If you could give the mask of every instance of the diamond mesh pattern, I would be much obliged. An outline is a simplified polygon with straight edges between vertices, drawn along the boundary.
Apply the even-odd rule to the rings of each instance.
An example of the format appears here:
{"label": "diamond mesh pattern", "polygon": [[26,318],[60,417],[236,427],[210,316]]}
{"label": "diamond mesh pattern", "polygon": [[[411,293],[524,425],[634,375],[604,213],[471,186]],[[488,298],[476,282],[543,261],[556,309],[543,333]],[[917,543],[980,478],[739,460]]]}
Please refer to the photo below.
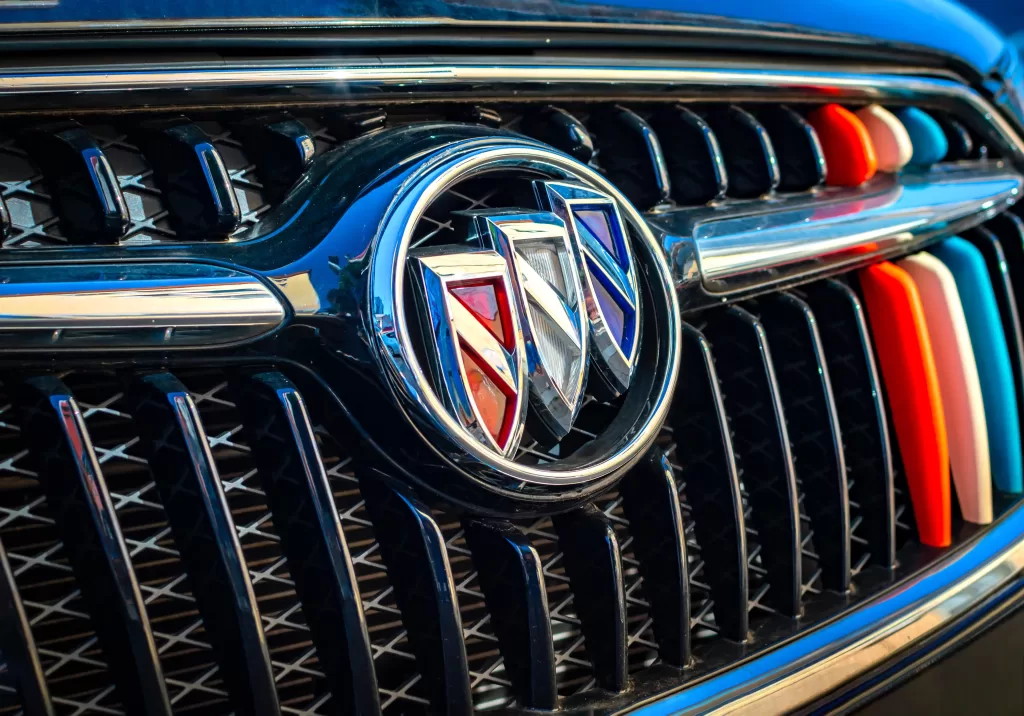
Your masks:
{"label": "diamond mesh pattern", "polygon": [[656,662],[658,658],[658,647],[653,632],[653,624],[650,614],[650,605],[644,592],[643,579],[640,573],[639,564],[632,547],[633,538],[629,531],[629,520],[625,517],[622,503],[624,499],[616,492],[611,492],[601,498],[597,505],[613,525],[620,544],[627,614],[627,644],[628,664],[631,673],[642,670]]}
{"label": "diamond mesh pattern", "polygon": [[[694,644],[715,638],[720,633],[713,614],[714,602],[711,596],[711,589],[705,578],[706,565],[700,545],[696,536],[694,511],[687,499],[687,491],[686,472],[677,460],[676,445],[673,428],[667,425],[662,428],[658,441],[674,471],[684,525],[687,553],[687,568],[690,591],[690,622],[691,634]],[[694,440],[699,440],[701,436],[693,435]]]}
{"label": "diamond mesh pattern", "polygon": [[592,665],[586,651],[580,623],[573,604],[574,598],[562,560],[563,556],[557,545],[557,539],[551,519],[544,518],[519,525],[529,537],[541,560],[552,625],[557,686],[559,695],[567,696],[587,690],[595,686]]}
{"label": "diamond mesh pattern", "polygon": [[43,490],[36,475],[24,465],[26,454],[5,390],[0,385],[0,531],[36,642],[45,676],[59,714],[118,714],[122,713],[106,663],[66,558],[57,528],[48,512]]}
{"label": "diamond mesh pattern", "polygon": [[241,421],[233,403],[225,395],[226,382],[219,371],[178,375],[193,395],[207,433],[212,453],[219,472],[249,571],[261,616],[282,709],[293,714],[322,714],[330,696],[325,678],[320,670],[317,658],[276,530],[247,445],[241,439]]}

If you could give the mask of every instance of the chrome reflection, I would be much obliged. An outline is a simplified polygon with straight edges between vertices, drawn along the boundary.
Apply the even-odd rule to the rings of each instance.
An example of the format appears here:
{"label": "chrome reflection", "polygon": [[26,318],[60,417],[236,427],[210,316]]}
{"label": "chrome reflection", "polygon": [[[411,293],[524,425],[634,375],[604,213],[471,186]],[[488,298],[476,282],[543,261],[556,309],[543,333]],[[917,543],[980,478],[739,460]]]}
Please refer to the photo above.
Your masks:
{"label": "chrome reflection", "polygon": [[650,217],[651,222],[666,230],[665,247],[671,258],[677,283],[691,280],[692,267],[687,266],[687,244],[694,247],[704,289],[711,294],[725,294],[782,283],[874,260],[898,252],[906,252],[931,238],[965,228],[963,222],[978,224],[1018,201],[1024,180],[1019,173],[1000,167],[978,169],[954,166],[919,174],[881,175],[861,188],[828,190],[818,195],[772,204],[763,202],[721,210],[709,209]]}
{"label": "chrome reflection", "polygon": [[63,349],[125,349],[209,347],[235,343],[270,332],[281,324],[287,314],[274,293],[256,278],[242,272],[214,266],[183,263],[150,264],[78,265],[54,264],[5,268],[0,288],[0,350]]}

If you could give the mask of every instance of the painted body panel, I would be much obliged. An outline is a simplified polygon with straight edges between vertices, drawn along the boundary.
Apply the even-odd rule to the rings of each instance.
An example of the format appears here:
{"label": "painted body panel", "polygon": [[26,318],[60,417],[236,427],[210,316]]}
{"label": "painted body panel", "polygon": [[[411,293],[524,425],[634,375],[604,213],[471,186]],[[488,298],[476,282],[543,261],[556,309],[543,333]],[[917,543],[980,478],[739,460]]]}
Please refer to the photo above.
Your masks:
{"label": "painted body panel", "polygon": [[760,26],[809,34],[831,33],[868,38],[890,45],[910,45],[957,57],[984,74],[1005,60],[1006,42],[999,32],[975,13],[950,0],[845,0],[823,3],[816,0],[793,0],[783,3],[766,3],[750,0],[604,0],[592,3],[579,0],[541,0],[524,4],[513,0],[294,0],[286,4],[267,0],[58,0],[51,2],[15,2],[0,4],[0,24],[43,23],[192,20],[230,18],[237,20],[299,18],[329,22],[333,21],[416,20],[418,24],[457,21],[509,23],[619,23],[699,30],[755,30]]}

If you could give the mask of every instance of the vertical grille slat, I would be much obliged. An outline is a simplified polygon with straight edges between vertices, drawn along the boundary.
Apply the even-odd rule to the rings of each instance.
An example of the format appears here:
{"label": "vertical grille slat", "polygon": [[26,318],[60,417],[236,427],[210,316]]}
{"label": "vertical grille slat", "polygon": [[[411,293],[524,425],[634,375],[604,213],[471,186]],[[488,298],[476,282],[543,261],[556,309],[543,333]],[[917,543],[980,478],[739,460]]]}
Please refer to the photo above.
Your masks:
{"label": "vertical grille slat", "polygon": [[24,713],[34,716],[54,716],[54,708],[38,651],[4,546],[0,541],[0,647],[8,669],[12,671]]}
{"label": "vertical grille slat", "polygon": [[520,123],[520,130],[527,135],[552,146],[572,156],[583,163],[589,163],[594,154],[594,143],[582,122],[565,110],[548,105],[524,113]]}
{"label": "vertical grille slat", "polygon": [[868,562],[889,568],[895,565],[895,511],[893,495],[894,473],[886,409],[883,401],[879,375],[862,305],[857,295],[850,287],[836,280],[828,280],[805,287],[804,294],[815,313],[825,318],[819,326],[833,391],[847,465],[851,528],[851,567],[855,574]]}
{"label": "vertical grille slat", "polygon": [[[967,236],[971,242],[981,250],[990,274],[1004,332],[1015,386],[1017,410],[1021,425],[1024,425],[1024,336],[1022,330],[1018,300],[1008,257],[1003,243],[987,225],[971,230]],[[1014,238],[1011,232],[1008,237],[1011,243]],[[1019,284],[1020,288],[1024,290],[1024,284]]]}
{"label": "vertical grille slat", "polygon": [[278,371],[239,375],[233,382],[234,396],[245,417],[244,429],[255,457],[268,502],[311,633],[319,661],[333,695],[332,711],[338,713],[379,714],[381,710],[368,633],[348,548],[304,401],[292,382]]}
{"label": "vertical grille slat", "polygon": [[179,238],[195,240],[219,239],[228,236],[238,228],[242,219],[240,207],[224,161],[212,138],[200,127],[183,116],[169,119],[149,120],[142,123],[128,136],[137,144],[153,168],[155,182],[162,192],[168,208],[171,225]]}
{"label": "vertical grille slat", "polygon": [[714,132],[722,149],[728,174],[728,196],[738,198],[754,198],[771,193],[779,186],[781,179],[778,160],[772,140],[765,128],[752,114],[736,105],[720,106],[703,111],[703,117]]}
{"label": "vertical grille slat", "polygon": [[10,385],[16,403],[25,411],[22,426],[29,448],[29,458],[44,487],[48,505],[59,530],[75,576],[107,659],[122,702],[129,713],[170,714],[171,708],[147,613],[104,478],[77,403],[68,388],[55,376],[40,376]]}
{"label": "vertical grille slat", "polygon": [[128,209],[117,178],[107,158],[97,142],[81,125],[73,121],[62,121],[28,129],[22,136],[22,144],[33,161],[42,169],[44,180],[50,191],[64,233],[72,243],[115,243],[123,236],[129,225]]}
{"label": "vertical grille slat", "polygon": [[470,690],[469,668],[462,632],[462,623],[452,575],[441,530],[429,511],[415,501],[397,492],[372,475],[360,475],[360,488],[372,521],[378,527],[376,533],[396,598],[434,710],[453,715],[473,713]]}
{"label": "vertical grille slat", "polygon": [[690,600],[685,531],[678,490],[668,458],[659,450],[655,449],[630,471],[620,484],[620,492],[633,541],[632,548],[638,560],[645,594],[649,602],[654,634],[658,647],[658,654],[664,662],[679,667],[686,666],[690,657]]}
{"label": "vertical grille slat", "polygon": [[572,592],[576,595],[575,606],[586,646],[598,685],[615,693],[626,688],[628,676],[626,613],[626,603],[620,545],[614,529],[608,518],[595,507],[588,505],[576,511],[555,517],[553,521]]}
{"label": "vertical grille slat", "polygon": [[654,111],[649,121],[662,143],[672,187],[672,199],[683,205],[700,204],[723,198],[727,192],[729,183],[724,157],[714,132],[702,117],[682,105],[674,105]]}
{"label": "vertical grille slat", "polygon": [[734,458],[730,428],[726,416],[715,364],[708,341],[700,331],[688,324],[683,324],[683,363],[687,368],[690,378],[685,389],[677,395],[670,418],[677,458],[686,487],[687,500],[693,511],[695,530],[705,562],[713,566],[705,569],[713,602],[712,609],[717,627],[724,636],[735,641],[745,641],[748,630],[748,586],[746,529],[738,473]]}
{"label": "vertical grille slat", "polygon": [[256,600],[219,476],[208,445],[208,440],[191,395],[179,380],[167,372],[136,377],[128,394],[140,433],[142,450],[150,465],[179,550],[185,563],[205,631],[209,636],[236,709],[245,714],[280,714],[272,669]]}
{"label": "vertical grille slat", "polygon": [[830,377],[816,318],[809,305],[794,295],[782,293],[758,302],[760,316],[771,345],[798,478],[805,497],[804,504],[813,532],[813,541],[824,586],[835,591],[846,592],[850,584],[850,520],[846,465]]}
{"label": "vertical grille slat", "polygon": [[722,386],[723,399],[734,433],[734,446],[742,469],[741,480],[753,517],[746,529],[754,528],[761,548],[750,568],[756,571],[758,564],[764,571],[767,584],[750,586],[758,590],[756,601],[788,616],[799,616],[802,584],[801,543],[798,496],[787,430],[780,400],[779,389],[764,328],[752,314],[742,308],[730,307],[709,315],[704,332],[711,344]]}
{"label": "vertical grille slat", "polygon": [[647,122],[630,109],[616,105],[598,107],[590,116],[587,125],[591,132],[597,152],[596,158],[611,180],[627,198],[641,210],[655,206],[668,198],[671,191],[670,179],[665,157],[657,136]]}
{"label": "vertical grille slat", "polygon": [[551,621],[541,560],[528,538],[516,527],[508,523],[492,520],[465,520],[463,524],[466,538],[491,617],[491,623],[499,641],[506,671],[513,685],[519,704],[526,708],[551,710],[557,708],[557,690]]}

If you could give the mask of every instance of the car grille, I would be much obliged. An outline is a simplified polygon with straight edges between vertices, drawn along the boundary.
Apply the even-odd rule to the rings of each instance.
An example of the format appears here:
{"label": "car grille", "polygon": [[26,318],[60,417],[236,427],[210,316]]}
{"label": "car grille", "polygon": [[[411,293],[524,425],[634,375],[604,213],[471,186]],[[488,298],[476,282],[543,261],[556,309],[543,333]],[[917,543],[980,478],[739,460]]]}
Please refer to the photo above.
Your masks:
{"label": "car grille", "polygon": [[[977,539],[984,529],[954,520],[954,545],[943,551],[919,545],[904,475],[855,272],[842,272],[683,314],[684,377],[656,447],[620,484],[575,515],[503,521],[432,507],[400,497],[352,461],[353,435],[305,372],[288,363],[244,365],[230,356],[98,365],[60,354],[50,363],[7,364],[0,383],[0,539],[6,552],[4,628],[23,649],[7,653],[0,677],[0,713],[33,712],[46,690],[57,714],[131,714],[145,681],[118,649],[117,612],[86,579],[117,567],[136,581],[147,619],[134,627],[154,642],[149,670],[163,681],[174,714],[271,713],[272,706],[243,698],[237,670],[265,659],[282,713],[344,713],[367,696],[356,666],[352,683],[338,687],[337,665],[320,653],[320,628],[347,633],[341,616],[327,608],[313,617],[297,571],[316,568],[293,559],[281,535],[311,533],[300,503],[292,515],[272,502],[270,468],[254,454],[253,440],[277,434],[239,402],[259,392],[238,371],[258,369],[299,384],[348,549],[382,713],[403,714],[532,708],[606,713],[719,672],[848,612]],[[344,150],[345,141],[383,123],[472,122],[538,137],[602,170],[641,209],[656,214],[705,205],[762,207],[824,191],[814,156],[792,150],[792,124],[822,99],[798,96],[786,101],[796,110],[779,120],[782,102],[749,102],[733,108],[728,96],[670,107],[699,128],[708,116],[723,127],[718,149],[666,131],[666,102],[625,97],[613,102],[558,101],[400,104],[355,108],[296,106],[288,120],[311,138],[317,155]],[[154,412],[139,398],[138,374],[159,369],[191,394],[223,494],[224,523],[232,526],[253,591],[211,590],[186,548],[209,535],[171,510],[150,460],[167,446],[144,422]],[[80,126],[107,158],[125,199],[128,222],[104,254],[150,245],[195,246],[146,153],[132,138],[141,116],[98,117],[92,112],[79,115]],[[37,249],[110,243],[75,236],[80,227],[55,202],[58,178],[40,171],[27,129],[50,126],[36,118],[0,143],[0,189],[12,220],[2,251],[35,259]],[[220,156],[240,210],[218,238],[236,243],[259,236],[284,195],[267,165],[253,162],[233,126],[259,112],[201,108],[188,114]],[[123,544],[101,540],[82,494],[55,505],[49,473],[73,448],[38,398],[42,378],[53,395],[74,396],[89,439]],[[454,211],[503,206],[502,188],[485,182],[453,189],[418,230],[420,243],[451,241]],[[199,590],[228,613],[242,605],[257,614],[265,639],[265,655],[211,627]],[[535,675],[531,648],[506,627],[526,628],[529,607],[546,614],[554,647],[554,694]],[[1024,290],[1024,235],[1012,213],[983,223],[1006,249],[1005,282]],[[944,122],[963,123],[971,149],[957,160],[966,166],[993,164],[1002,153],[979,128],[978,117],[942,115]],[[589,129],[594,151],[564,141],[566,121]],[[107,544],[107,555],[68,548],[74,538]],[[753,121],[737,128],[719,116],[732,110]],[[520,459],[544,461],[545,451],[528,443]],[[1000,495],[996,513],[1007,514],[1016,498]],[[519,544],[522,565],[508,555],[512,543]],[[685,570],[672,569],[685,543]],[[168,441],[183,431],[167,422]],[[625,665],[616,662],[618,646],[625,645]],[[715,174],[724,166],[732,184]]]}

